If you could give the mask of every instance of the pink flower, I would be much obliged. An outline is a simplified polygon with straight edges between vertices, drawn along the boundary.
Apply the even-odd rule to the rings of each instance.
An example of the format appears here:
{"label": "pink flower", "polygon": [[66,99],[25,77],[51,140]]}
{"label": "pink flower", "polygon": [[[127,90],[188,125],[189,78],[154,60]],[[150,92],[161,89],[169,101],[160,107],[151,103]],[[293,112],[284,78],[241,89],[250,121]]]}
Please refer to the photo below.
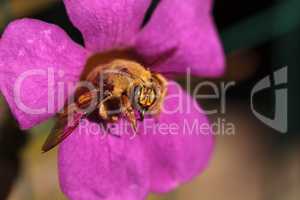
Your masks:
{"label": "pink flower", "polygon": [[[47,108],[50,100],[56,103],[59,83],[77,82],[88,58],[94,54],[119,49],[133,49],[141,62],[152,70],[165,74],[176,74],[185,73],[187,68],[191,69],[191,74],[199,76],[217,76],[222,74],[224,69],[224,62],[222,49],[215,30],[211,15],[211,0],[162,0],[156,9],[149,22],[142,28],[142,23],[146,12],[151,2],[150,0],[63,0],[72,23],[82,32],[86,47],[82,47],[71,40],[64,31],[55,25],[32,19],[25,19],[17,20],[9,24],[2,36],[0,43],[0,88],[20,126],[24,129],[30,128],[54,115],[61,108],[58,106],[50,112],[43,112],[42,108]],[[177,134],[165,135],[157,134],[157,129],[152,129],[146,133],[142,126],[139,136],[132,140],[126,137],[119,138],[112,136],[102,139],[98,136],[79,134],[81,125],[59,146],[58,159],[60,184],[63,192],[71,199],[131,199],[144,199],[149,192],[167,192],[197,175],[206,167],[213,149],[213,134],[199,134],[194,130],[188,134]],[[168,110],[175,110],[180,105],[192,105],[192,109],[188,111],[184,109],[174,113],[161,113],[157,121],[152,121],[147,125],[154,128],[158,124],[170,124],[174,123],[178,125],[177,133],[183,133],[186,121],[191,124],[195,120],[201,123],[208,123],[206,116],[202,114],[198,104],[171,80],[168,89],[168,97],[175,94],[181,98],[167,98],[163,106]],[[50,68],[54,70],[54,85],[49,85],[45,71]],[[21,109],[16,99],[28,108],[34,110],[34,114],[30,114]],[[29,70],[38,70],[25,79],[20,78]],[[21,81],[20,94],[16,95],[16,83]],[[54,88],[52,96],[56,99],[49,99],[49,87]],[[93,127],[95,122],[86,122],[85,127]]]}

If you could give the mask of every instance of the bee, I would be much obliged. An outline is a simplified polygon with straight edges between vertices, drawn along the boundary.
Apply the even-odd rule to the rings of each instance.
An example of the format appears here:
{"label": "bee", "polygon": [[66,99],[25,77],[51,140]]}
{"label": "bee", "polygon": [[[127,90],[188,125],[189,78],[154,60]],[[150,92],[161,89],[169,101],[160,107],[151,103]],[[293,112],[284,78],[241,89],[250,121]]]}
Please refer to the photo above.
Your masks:
{"label": "bee", "polygon": [[[87,90],[87,88],[80,87],[76,88],[74,95],[74,101],[65,105],[61,112],[57,114],[57,121],[50,133],[42,148],[42,152],[46,152],[53,148],[60,143],[74,131],[78,126],[83,118],[87,118],[92,117],[96,118],[99,123],[114,123],[118,122],[120,118],[124,118],[128,121],[135,132],[137,131],[137,115],[141,121],[144,120],[145,114],[153,115],[159,115],[164,98],[166,94],[166,80],[161,74],[152,72],[138,63],[131,61],[119,59],[97,67],[87,75],[86,80],[94,86],[92,90]],[[86,108],[92,108],[88,112]]]}

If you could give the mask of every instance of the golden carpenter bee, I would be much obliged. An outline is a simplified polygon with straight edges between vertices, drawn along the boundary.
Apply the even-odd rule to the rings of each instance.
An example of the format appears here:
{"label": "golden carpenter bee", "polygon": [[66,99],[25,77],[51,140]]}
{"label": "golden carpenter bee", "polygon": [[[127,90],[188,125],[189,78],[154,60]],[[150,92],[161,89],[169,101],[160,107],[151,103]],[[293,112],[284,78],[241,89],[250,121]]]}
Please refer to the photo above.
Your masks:
{"label": "golden carpenter bee", "polygon": [[[57,121],[55,125],[42,148],[43,152],[47,152],[48,151],[57,145],[72,133],[77,127],[82,119],[85,118],[93,117],[104,123],[115,123],[122,117],[128,120],[135,132],[137,128],[137,114],[142,121],[146,113],[153,115],[159,114],[166,92],[166,80],[161,74],[152,72],[138,63],[131,61],[119,59],[97,67],[87,75],[86,80],[94,86],[92,90],[82,87],[78,87],[74,94],[74,101],[65,105],[61,112],[57,114]],[[93,108],[87,112],[87,108]]]}

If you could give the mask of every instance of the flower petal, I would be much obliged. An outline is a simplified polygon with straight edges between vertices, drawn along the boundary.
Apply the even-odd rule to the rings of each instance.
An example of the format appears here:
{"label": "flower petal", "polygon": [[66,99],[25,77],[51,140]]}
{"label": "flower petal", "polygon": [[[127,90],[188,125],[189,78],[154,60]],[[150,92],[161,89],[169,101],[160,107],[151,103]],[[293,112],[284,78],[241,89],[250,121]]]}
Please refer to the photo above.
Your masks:
{"label": "flower petal", "polygon": [[145,121],[144,129],[143,144],[150,164],[151,174],[151,192],[168,192],[184,182],[188,181],[205,169],[211,156],[214,145],[212,131],[209,123],[205,115],[201,113],[202,111],[194,100],[181,89],[179,85],[171,81],[168,90],[168,96],[164,104],[164,109],[160,115],[158,121],[152,120]]}
{"label": "flower petal", "polygon": [[[87,54],[85,50],[73,42],[62,29],[54,25],[31,19],[22,19],[10,23],[2,36],[0,44],[0,88],[8,103],[14,115],[20,124],[21,128],[25,129],[29,128],[51,116],[59,110],[61,105],[67,96],[66,85],[77,81],[81,71],[83,69]],[[58,103],[58,98],[62,102]]]}
{"label": "flower petal", "polygon": [[65,5],[69,16],[72,22],[82,33],[85,41],[85,46],[89,49],[97,52],[110,50],[116,48],[124,48],[130,46],[133,42],[135,34],[138,32],[144,18],[145,13],[150,4],[150,0],[113,0],[115,1],[107,0],[64,0]]}
{"label": "flower petal", "polygon": [[154,70],[164,73],[186,73],[188,68],[190,68],[192,74],[200,76],[217,76],[223,73],[224,69],[224,57],[223,52],[211,15],[211,0],[163,0],[158,6],[151,19],[141,32],[137,38],[136,45],[137,51],[144,59],[149,64],[153,65]]}
{"label": "flower petal", "polygon": [[148,164],[139,140],[135,139],[132,140],[128,137],[124,136],[120,137],[109,135],[103,135],[104,131],[101,130],[99,124],[94,123],[84,120],[80,125],[59,147],[59,174],[62,191],[72,200],[100,199],[115,200],[139,200],[144,199],[149,189]]}
{"label": "flower petal", "polygon": [[[158,118],[146,118],[143,123],[138,124],[138,135],[134,136],[129,124],[123,120],[115,125],[110,135],[103,135],[103,131],[99,128],[99,124],[84,120],[78,128],[60,145],[59,152],[59,170],[61,186],[64,193],[71,199],[143,199],[148,192],[167,192],[197,175],[206,167],[210,158],[213,148],[213,137],[207,120],[194,100],[182,90],[180,86],[174,82],[170,82],[168,89],[168,96],[164,104],[164,109]],[[119,136],[112,136],[112,133]]]}

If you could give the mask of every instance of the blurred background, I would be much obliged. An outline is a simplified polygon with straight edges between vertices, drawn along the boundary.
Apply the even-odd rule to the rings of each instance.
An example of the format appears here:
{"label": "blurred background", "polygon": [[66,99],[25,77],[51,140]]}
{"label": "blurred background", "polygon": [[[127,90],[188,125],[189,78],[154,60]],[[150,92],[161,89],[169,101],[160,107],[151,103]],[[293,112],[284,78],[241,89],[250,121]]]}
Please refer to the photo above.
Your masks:
{"label": "blurred background", "polygon": [[[216,84],[234,81],[235,85],[228,89],[226,101],[226,112],[208,116],[213,123],[223,119],[235,126],[234,134],[217,134],[216,139],[216,147],[215,154],[207,170],[191,182],[166,195],[149,197],[149,199],[196,200],[237,200],[241,199],[258,200],[300,200],[300,143],[299,120],[297,116],[299,109],[299,91],[300,47],[300,0],[270,0],[266,1],[254,0],[235,1],[231,0],[215,0],[214,13],[217,26],[220,32],[227,58],[227,70],[225,76],[217,80],[213,80]],[[41,154],[40,148],[53,124],[51,120],[25,133],[21,132],[12,117],[2,97],[0,97],[0,199],[17,200],[41,200],[66,199],[60,191],[57,177],[56,152],[52,151],[46,154]],[[250,107],[250,93],[255,84],[263,78],[284,66],[288,66],[288,133],[283,134],[265,125],[254,116]],[[67,17],[62,2],[58,0],[0,0],[0,36],[8,22],[16,18],[31,17],[57,24],[65,29],[75,41],[82,43],[82,38],[79,32],[72,26]],[[274,89],[269,89],[262,92],[254,98],[255,108],[262,113],[270,118],[274,118]],[[200,104],[206,109],[213,108],[219,108],[219,101],[203,99]],[[159,1],[154,0],[148,16],[149,17]],[[202,88],[200,94],[206,94],[212,93],[209,88]],[[194,85],[205,79],[192,78]],[[184,84],[184,77],[177,80]]]}

